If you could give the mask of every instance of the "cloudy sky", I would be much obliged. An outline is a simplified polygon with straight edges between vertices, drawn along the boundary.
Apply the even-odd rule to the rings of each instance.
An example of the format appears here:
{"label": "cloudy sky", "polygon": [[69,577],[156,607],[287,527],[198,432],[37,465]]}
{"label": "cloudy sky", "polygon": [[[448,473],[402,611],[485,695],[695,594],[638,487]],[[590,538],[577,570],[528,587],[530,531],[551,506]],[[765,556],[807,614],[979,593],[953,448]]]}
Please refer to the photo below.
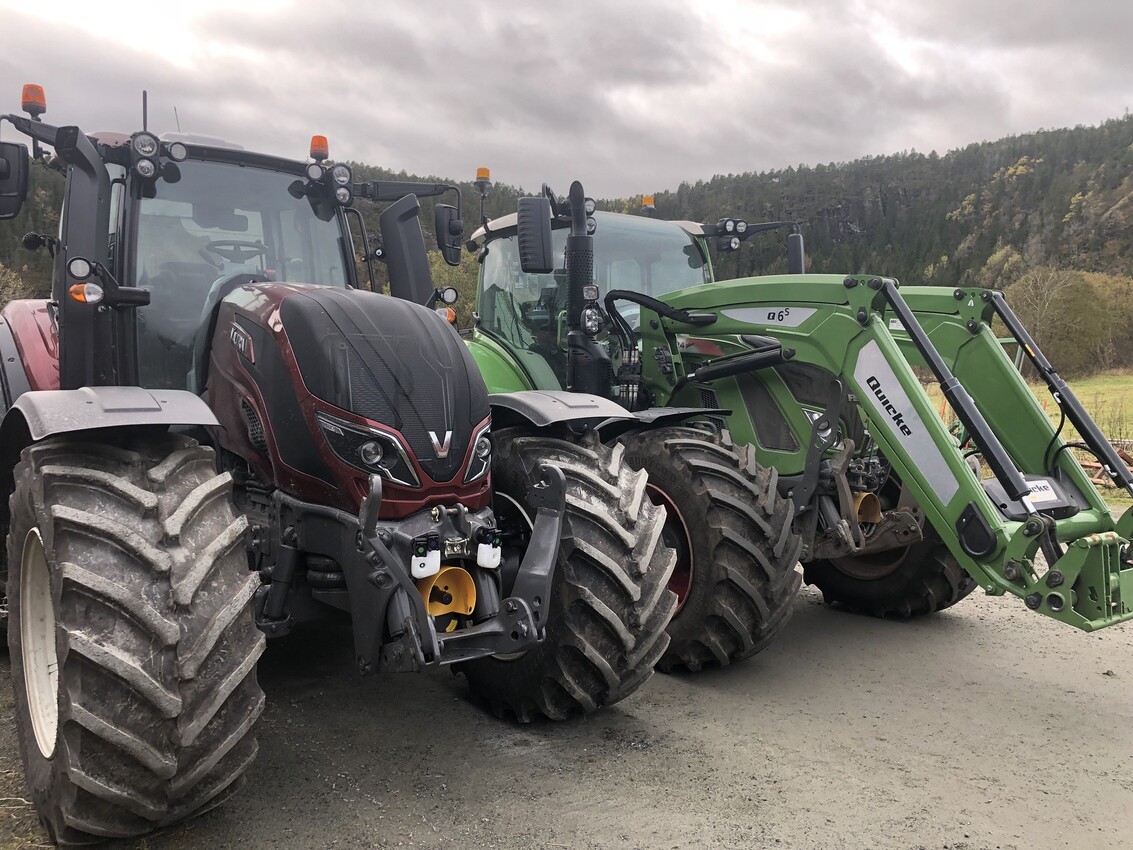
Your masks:
{"label": "cloudy sky", "polygon": [[53,0],[47,3],[0,1],[0,111],[18,111],[21,83],[45,85],[51,122],[130,132],[140,128],[140,90],[149,90],[151,130],[174,130],[174,106],[183,130],[221,136],[255,150],[302,158],[312,132],[329,136],[332,157],[453,178],[470,178],[478,165],[490,165],[495,179],[534,190],[544,180],[563,190],[577,176],[595,196],[610,197],[674,188],[682,181],[912,149],[942,152],[972,142],[1035,129],[1097,123],[1133,108],[1133,3],[1128,0],[730,0],[447,0],[317,0],[196,0],[180,3]]}

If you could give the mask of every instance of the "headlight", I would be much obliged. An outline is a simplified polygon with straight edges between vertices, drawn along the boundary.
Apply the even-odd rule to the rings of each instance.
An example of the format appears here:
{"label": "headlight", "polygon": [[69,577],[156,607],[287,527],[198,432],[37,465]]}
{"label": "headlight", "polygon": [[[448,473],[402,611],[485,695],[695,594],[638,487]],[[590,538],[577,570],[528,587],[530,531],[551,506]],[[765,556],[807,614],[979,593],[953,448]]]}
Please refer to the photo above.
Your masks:
{"label": "headlight", "polygon": [[747,222],[743,220],[737,220],[735,224],[736,233],[741,235],[745,233],[747,229]]}
{"label": "headlight", "polygon": [[169,158],[176,162],[181,162],[187,158],[188,152],[186,145],[180,142],[174,142],[168,145],[167,150]]}
{"label": "headlight", "polygon": [[381,462],[384,456],[384,452],[381,445],[375,441],[370,441],[362,444],[359,448],[359,455],[365,465],[372,466],[378,466]]}
{"label": "headlight", "polygon": [[341,164],[334,166],[331,172],[333,181],[340,186],[346,186],[352,182],[352,173],[349,167]]}
{"label": "headlight", "polygon": [[475,447],[475,453],[476,457],[483,459],[489,456],[491,452],[491,442],[487,435],[482,435],[477,441]]}
{"label": "headlight", "polygon": [[93,273],[93,268],[91,262],[82,257],[74,257],[67,263],[67,270],[71,277],[81,281],[88,279]]}
{"label": "headlight", "polygon": [[135,164],[134,168],[138,175],[147,179],[154,177],[156,173],[156,166],[153,160],[147,159],[140,159]]}
{"label": "headlight", "polygon": [[724,231],[729,234],[734,232],[736,228],[736,224],[734,220],[730,219],[725,219],[723,226]]}
{"label": "headlight", "polygon": [[583,310],[581,318],[584,331],[589,335],[593,336],[598,333],[602,326],[602,314],[597,308],[588,308]]}
{"label": "headlight", "polygon": [[159,147],[159,142],[157,138],[151,134],[147,133],[140,133],[134,136],[132,144],[136,153],[143,157],[153,157],[158,153]]}
{"label": "headlight", "polygon": [[337,457],[350,466],[368,473],[377,473],[385,480],[409,487],[420,487],[420,481],[409,460],[405,449],[394,435],[344,421],[319,411],[316,416],[327,444]]}
{"label": "headlight", "polygon": [[335,191],[335,199],[341,204],[345,204],[349,203],[352,197],[350,190],[344,186],[340,186]]}
{"label": "headlight", "polygon": [[485,476],[491,467],[491,454],[492,446],[489,434],[489,427],[485,426],[474,438],[474,448],[463,481],[467,484]]}
{"label": "headlight", "polygon": [[594,199],[588,197],[584,199],[584,210],[587,216],[592,216],[597,208]]}
{"label": "headlight", "polygon": [[325,171],[322,166],[317,163],[311,163],[306,168],[306,172],[309,179],[314,182],[322,181]]}

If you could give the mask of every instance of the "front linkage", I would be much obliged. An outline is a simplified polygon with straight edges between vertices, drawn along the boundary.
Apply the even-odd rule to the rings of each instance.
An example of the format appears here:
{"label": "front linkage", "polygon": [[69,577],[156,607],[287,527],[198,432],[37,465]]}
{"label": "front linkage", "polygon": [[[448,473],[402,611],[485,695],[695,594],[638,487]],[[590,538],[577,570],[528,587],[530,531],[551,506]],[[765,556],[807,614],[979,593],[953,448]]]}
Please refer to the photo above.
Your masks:
{"label": "front linkage", "polygon": [[[257,624],[271,637],[289,631],[293,624],[283,607],[302,557],[327,557],[341,565],[346,589],[312,589],[313,599],[351,612],[359,672],[418,672],[427,666],[456,664],[490,656],[527,651],[540,641],[546,627],[544,607],[551,594],[551,582],[561,536],[565,504],[565,480],[562,471],[542,464],[537,471],[539,480],[528,489],[529,504],[537,510],[530,543],[523,556],[510,597],[500,601],[496,585],[479,570],[468,572],[434,564],[473,560],[482,566],[500,566],[500,534],[490,510],[470,511],[462,505],[434,508],[394,522],[377,519],[382,497],[381,477],[373,476],[357,517],[330,507],[302,502],[278,491],[273,495],[274,527],[283,531],[267,552],[263,540],[252,543],[272,566],[269,584],[262,588],[257,599]],[[436,624],[447,616],[474,620],[474,625],[439,634]],[[423,593],[419,574],[432,578]]]}

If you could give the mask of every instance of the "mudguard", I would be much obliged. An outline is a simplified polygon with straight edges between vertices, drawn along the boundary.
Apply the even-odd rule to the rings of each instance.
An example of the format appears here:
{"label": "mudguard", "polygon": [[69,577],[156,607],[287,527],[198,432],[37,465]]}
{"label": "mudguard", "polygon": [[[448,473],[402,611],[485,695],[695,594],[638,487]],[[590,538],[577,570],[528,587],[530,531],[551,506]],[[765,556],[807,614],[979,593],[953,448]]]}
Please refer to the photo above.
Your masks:
{"label": "mudguard", "polygon": [[21,394],[5,414],[0,434],[8,435],[18,420],[23,422],[31,439],[37,441],[51,435],[85,430],[143,425],[191,425],[216,426],[219,422],[204,401],[185,390],[149,390],[137,387],[99,386],[68,390],[31,391]]}
{"label": "mudguard", "polygon": [[653,408],[633,413],[613,401],[597,395],[564,391],[531,390],[489,395],[494,430],[520,424],[530,424],[540,428],[556,424],[575,424],[594,428],[600,432],[603,440],[613,440],[633,430],[642,430],[677,424],[697,416],[728,416],[732,411],[716,408],[680,407]]}
{"label": "mudguard", "polygon": [[554,424],[575,423],[582,425],[596,425],[613,420],[637,421],[634,414],[612,401],[596,395],[558,391],[529,390],[511,393],[489,394],[494,429],[520,424],[531,424],[541,428]]}
{"label": "mudguard", "polygon": [[732,410],[720,408],[676,407],[657,407],[631,413],[632,419],[627,421],[624,417],[612,418],[596,426],[604,442],[616,439],[635,431],[644,431],[681,424],[694,417],[726,417],[731,415]]}

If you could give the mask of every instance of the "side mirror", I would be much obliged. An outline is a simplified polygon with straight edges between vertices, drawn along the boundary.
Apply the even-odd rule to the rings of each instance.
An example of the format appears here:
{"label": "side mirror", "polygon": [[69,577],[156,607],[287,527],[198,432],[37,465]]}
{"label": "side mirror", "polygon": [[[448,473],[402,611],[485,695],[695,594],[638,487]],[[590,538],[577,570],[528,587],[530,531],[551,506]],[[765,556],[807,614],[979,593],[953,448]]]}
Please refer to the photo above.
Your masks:
{"label": "side mirror", "polygon": [[463,223],[459,216],[459,212],[455,207],[445,204],[436,204],[435,209],[435,231],[437,244],[446,263],[451,266],[456,266],[460,264],[463,232]]}
{"label": "side mirror", "polygon": [[18,143],[0,143],[0,220],[11,219],[18,215],[27,196],[29,165],[29,154],[26,146]]}
{"label": "side mirror", "polygon": [[788,235],[788,274],[803,274],[806,272],[805,263],[805,249],[802,235],[796,232]]}
{"label": "side mirror", "polygon": [[551,203],[547,197],[527,197],[518,199],[517,214],[518,225],[517,229],[520,258],[522,271],[529,274],[544,274],[552,272],[554,268],[554,261],[552,244]]}
{"label": "side mirror", "polygon": [[408,194],[387,208],[381,215],[379,219],[389,279],[390,295],[421,305],[426,304],[435,291],[428,263],[423,234],[419,219],[420,203],[415,195]]}

